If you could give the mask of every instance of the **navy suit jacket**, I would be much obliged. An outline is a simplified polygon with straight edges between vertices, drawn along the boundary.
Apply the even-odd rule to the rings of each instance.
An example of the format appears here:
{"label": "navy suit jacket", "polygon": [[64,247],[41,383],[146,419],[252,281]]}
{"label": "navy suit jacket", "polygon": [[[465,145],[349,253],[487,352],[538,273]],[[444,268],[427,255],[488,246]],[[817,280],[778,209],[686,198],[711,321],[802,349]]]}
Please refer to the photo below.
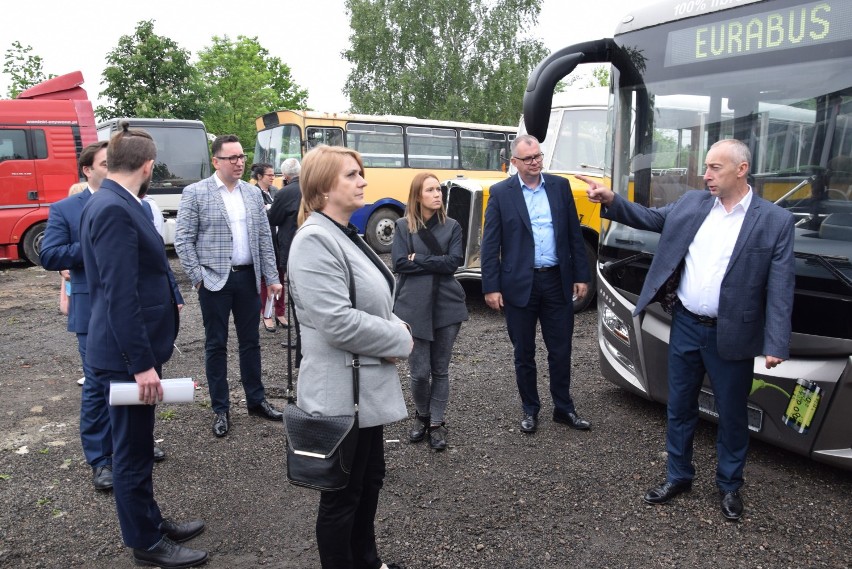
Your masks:
{"label": "navy suit jacket", "polygon": [[55,203],[50,206],[48,221],[41,247],[40,262],[45,269],[58,271],[69,269],[71,278],[71,295],[68,318],[68,331],[76,333],[86,333],[89,325],[90,306],[88,285],[84,269],[82,251],[80,245],[80,221],[83,209],[93,194],[88,188],[82,192],[75,194]]}
{"label": "navy suit jacket", "polygon": [[[794,244],[794,215],[759,196],[753,195],[721,284],[717,328],[717,348],[721,358],[733,360],[751,358],[763,354],[788,359],[795,275]],[[638,315],[651,302],[685,257],[697,232],[714,205],[715,197],[707,190],[693,190],[686,193],[677,201],[660,208],[647,208],[616,195],[611,205],[601,210],[601,216],[641,229],[662,233],[659,243],[635,308],[634,315]]]}
{"label": "navy suit jacket", "polygon": [[161,238],[142,207],[130,193],[114,181],[107,179],[89,201],[83,212],[80,230],[81,247],[91,300],[91,314],[87,355],[88,364],[95,369],[122,372],[130,375],[164,364],[171,356],[179,322],[177,305],[169,278],[170,269]]}
{"label": "navy suit jacket", "polygon": [[[516,306],[527,306],[532,289],[535,249],[530,219],[518,176],[515,175],[492,186],[486,210],[481,249],[482,288],[484,293],[501,292],[504,301]],[[557,254],[566,302],[572,302],[573,283],[586,283],[591,281],[583,238],[573,197],[568,181],[561,177],[544,174],[545,188],[552,215]]]}

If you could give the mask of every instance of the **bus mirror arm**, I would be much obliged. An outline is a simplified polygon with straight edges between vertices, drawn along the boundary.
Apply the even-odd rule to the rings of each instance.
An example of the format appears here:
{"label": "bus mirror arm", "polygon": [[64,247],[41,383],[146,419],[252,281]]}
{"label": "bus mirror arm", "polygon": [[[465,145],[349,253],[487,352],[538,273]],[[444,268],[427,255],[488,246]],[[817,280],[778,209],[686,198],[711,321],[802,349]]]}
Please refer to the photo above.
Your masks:
{"label": "bus mirror arm", "polygon": [[611,37],[576,44],[557,51],[544,58],[530,74],[523,102],[523,112],[525,129],[541,141],[545,140],[554,90],[558,82],[570,73],[581,63],[610,63],[617,59],[624,59],[620,54],[620,50]]}

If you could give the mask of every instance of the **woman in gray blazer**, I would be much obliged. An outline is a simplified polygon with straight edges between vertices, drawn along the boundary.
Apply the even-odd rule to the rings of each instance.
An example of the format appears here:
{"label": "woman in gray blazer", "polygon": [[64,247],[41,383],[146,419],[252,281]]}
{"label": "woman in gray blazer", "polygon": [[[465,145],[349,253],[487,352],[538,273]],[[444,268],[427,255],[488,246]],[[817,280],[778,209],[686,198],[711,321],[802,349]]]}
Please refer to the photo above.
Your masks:
{"label": "woman in gray blazer", "polygon": [[456,221],[446,216],[439,181],[433,173],[424,172],[416,175],[412,181],[405,216],[397,221],[392,248],[393,266],[399,277],[394,313],[410,324],[415,344],[409,359],[411,392],[416,411],[413,427],[409,433],[409,440],[414,443],[423,440],[428,432],[429,447],[439,452],[447,447],[444,417],[449,395],[449,364],[454,342],[462,322],[468,319],[464,290],[453,275],[463,261],[462,229]]}
{"label": "woman in gray blazer", "polygon": [[[363,164],[359,153],[347,148],[319,146],[305,155],[301,176],[302,214],[308,214],[292,242],[287,271],[300,328],[303,355],[297,386],[297,397],[301,408],[314,415],[340,415],[353,413],[352,370],[353,353],[360,356],[359,438],[348,487],[339,491],[321,493],[316,529],[318,548],[323,569],[345,569],[359,567],[392,568],[398,566],[383,564],[377,552],[374,521],[385,472],[383,425],[404,419],[407,414],[396,365],[398,359],[407,357],[413,345],[408,326],[392,313],[393,276],[381,260],[363,241],[349,222],[351,215],[364,204]],[[350,275],[346,260],[351,267],[355,291],[355,307],[349,297]]]}

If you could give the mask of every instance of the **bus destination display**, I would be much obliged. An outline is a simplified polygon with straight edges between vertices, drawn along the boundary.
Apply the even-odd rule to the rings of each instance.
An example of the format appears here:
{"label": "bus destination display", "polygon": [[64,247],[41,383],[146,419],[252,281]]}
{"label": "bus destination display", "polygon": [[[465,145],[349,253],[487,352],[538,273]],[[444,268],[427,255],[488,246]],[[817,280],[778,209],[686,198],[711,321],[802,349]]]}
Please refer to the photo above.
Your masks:
{"label": "bus destination display", "polygon": [[668,33],[665,62],[667,67],[795,48],[825,44],[852,39],[852,3],[847,0],[824,0],[794,7],[769,11],[693,27]]}

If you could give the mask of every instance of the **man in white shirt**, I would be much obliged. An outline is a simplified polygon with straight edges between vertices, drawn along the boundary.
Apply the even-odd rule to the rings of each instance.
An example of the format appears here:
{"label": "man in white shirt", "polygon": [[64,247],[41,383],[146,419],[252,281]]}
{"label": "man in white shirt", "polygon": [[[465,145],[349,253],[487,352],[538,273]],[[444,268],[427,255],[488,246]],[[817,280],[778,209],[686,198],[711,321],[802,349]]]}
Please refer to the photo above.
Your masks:
{"label": "man in white shirt", "polygon": [[259,189],[241,180],[247,158],[236,135],[225,135],[216,138],[212,145],[214,176],[184,188],[177,216],[175,248],[183,268],[198,291],[205,332],[205,366],[212,407],[215,415],[212,429],[215,436],[224,437],[230,429],[230,406],[227,373],[227,348],[229,319],[232,313],[238,340],[240,372],[249,414],[276,421],[282,420],[283,415],[266,400],[262,381],[259,338],[260,298],[260,280],[262,275],[272,295],[282,295],[266,208]]}
{"label": "man in white shirt", "polygon": [[618,196],[598,182],[581,176],[589,185],[588,198],[603,205],[601,216],[641,229],[662,233],[633,315],[639,315],[649,303],[663,299],[667,291],[676,289],[669,344],[668,373],[667,481],[647,491],[643,499],[650,504],[662,504],[691,489],[695,472],[692,462],[694,432],[699,418],[697,399],[706,373],[710,379],[719,416],[716,483],[719,489],[722,514],[729,520],[738,520],[744,511],[740,492],[748,447],[747,401],[753,378],[754,357],[764,355],[767,370],[788,359],[794,289],[794,218],[789,212],[755,195],[746,180],[752,156],[746,144],[731,139],[716,142],[706,154],[704,178],[708,191],[689,191],[676,202],[660,208],[647,208]]}

